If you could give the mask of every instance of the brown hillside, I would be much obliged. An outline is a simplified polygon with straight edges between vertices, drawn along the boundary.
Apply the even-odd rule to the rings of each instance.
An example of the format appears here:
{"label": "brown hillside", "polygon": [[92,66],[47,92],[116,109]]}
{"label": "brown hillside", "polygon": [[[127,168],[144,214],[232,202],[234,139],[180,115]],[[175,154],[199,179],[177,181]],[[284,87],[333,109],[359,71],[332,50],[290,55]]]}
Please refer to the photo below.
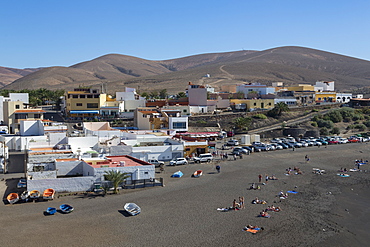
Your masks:
{"label": "brown hillside", "polygon": [[[81,84],[100,86],[103,82],[110,93],[121,89],[126,86],[138,88],[140,92],[166,89],[170,94],[185,90],[189,81],[200,84],[209,84],[217,88],[225,84],[235,84],[249,82],[259,82],[269,84],[280,81],[288,85],[295,85],[301,83],[314,83],[318,80],[334,80],[338,90],[350,90],[354,88],[370,86],[370,61],[363,60],[318,50],[300,47],[281,47],[262,51],[242,51],[222,53],[205,54],[163,61],[151,61],[128,56],[114,54],[103,56],[93,60],[75,65],[69,68],[59,67],[53,70],[45,69],[18,79],[6,88],[30,87],[35,88],[48,85],[53,88],[62,88],[69,89]],[[203,76],[210,73],[210,78]]]}
{"label": "brown hillside", "polygon": [[0,84],[1,86],[5,86],[20,78],[36,71],[40,69],[18,69],[10,68],[0,67]]}

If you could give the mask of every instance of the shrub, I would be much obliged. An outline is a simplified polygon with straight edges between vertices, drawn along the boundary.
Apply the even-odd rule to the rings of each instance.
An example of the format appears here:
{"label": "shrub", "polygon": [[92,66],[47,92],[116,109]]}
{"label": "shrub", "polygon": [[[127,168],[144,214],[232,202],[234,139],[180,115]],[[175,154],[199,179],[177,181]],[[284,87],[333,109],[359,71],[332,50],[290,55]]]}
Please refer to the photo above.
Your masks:
{"label": "shrub", "polygon": [[359,130],[360,131],[364,131],[368,128],[363,124],[358,124],[354,125],[354,128]]}
{"label": "shrub", "polygon": [[319,127],[318,126],[317,122],[313,121],[311,122],[311,126],[315,127]]}
{"label": "shrub", "polygon": [[257,114],[253,116],[253,118],[258,119],[267,119],[267,116],[263,114]]}
{"label": "shrub", "polygon": [[342,116],[338,110],[333,110],[335,111],[331,111],[325,115],[330,119],[326,119],[329,120],[330,120],[335,123],[341,122],[343,121],[343,117]]}
{"label": "shrub", "polygon": [[319,119],[321,120],[317,121],[318,127],[327,127],[325,128],[329,129],[333,128],[334,124],[331,120],[325,120]]}
{"label": "shrub", "polygon": [[370,120],[368,120],[363,123],[366,127],[370,127]]}
{"label": "shrub", "polygon": [[340,133],[340,129],[338,127],[334,127],[331,131],[331,134],[335,134],[339,135]]}
{"label": "shrub", "polygon": [[353,108],[345,107],[342,108],[338,110],[344,119],[348,117],[352,119],[352,117],[353,117],[355,113]]}
{"label": "shrub", "polygon": [[312,109],[312,112],[318,112],[320,110],[316,109]]}
{"label": "shrub", "polygon": [[363,120],[364,118],[365,117],[361,114],[355,114],[352,118],[353,121]]}
{"label": "shrub", "polygon": [[320,135],[329,135],[329,132],[327,128],[325,127],[324,127],[320,129]]}

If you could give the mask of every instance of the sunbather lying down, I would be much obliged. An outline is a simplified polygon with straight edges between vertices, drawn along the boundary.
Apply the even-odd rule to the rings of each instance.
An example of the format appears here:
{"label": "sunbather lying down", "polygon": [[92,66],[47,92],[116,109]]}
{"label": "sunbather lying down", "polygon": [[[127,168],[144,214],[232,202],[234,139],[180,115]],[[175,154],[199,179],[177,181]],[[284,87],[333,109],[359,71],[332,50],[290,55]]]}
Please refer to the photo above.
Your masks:
{"label": "sunbather lying down", "polygon": [[251,203],[254,204],[266,204],[267,202],[263,200],[261,200],[256,197],[254,200],[253,199]]}
{"label": "sunbather lying down", "polygon": [[248,225],[244,227],[243,230],[243,231],[247,231],[252,233],[254,234],[264,230],[264,229],[265,228],[256,226]]}
{"label": "sunbather lying down", "polygon": [[261,213],[260,211],[259,217],[262,217],[269,218],[270,216],[267,212],[263,211]]}

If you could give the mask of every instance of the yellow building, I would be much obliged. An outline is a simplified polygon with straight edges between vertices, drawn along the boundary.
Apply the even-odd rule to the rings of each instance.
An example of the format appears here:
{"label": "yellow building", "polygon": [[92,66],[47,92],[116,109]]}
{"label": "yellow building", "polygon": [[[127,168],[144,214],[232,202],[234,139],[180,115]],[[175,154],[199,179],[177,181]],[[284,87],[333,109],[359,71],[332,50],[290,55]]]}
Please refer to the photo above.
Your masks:
{"label": "yellow building", "polygon": [[274,107],[274,99],[230,99],[230,103],[231,107],[237,110],[245,110],[264,109],[270,109]]}
{"label": "yellow building", "polygon": [[286,87],[288,91],[315,91],[314,86],[313,86],[309,84],[300,84],[297,86]]}
{"label": "yellow building", "polygon": [[20,125],[21,121],[26,120],[43,120],[43,118],[45,111],[41,109],[28,109],[26,104],[25,104],[21,101],[5,101],[3,102],[4,118],[4,122],[8,125],[10,134],[15,134],[20,131]]}
{"label": "yellow building", "polygon": [[92,117],[100,115],[100,109],[102,105],[106,102],[107,98],[107,94],[101,94],[98,89],[82,88],[78,88],[73,91],[68,91],[65,96],[65,100],[66,114],[69,117]]}
{"label": "yellow building", "polygon": [[315,101],[319,103],[322,102],[336,102],[336,92],[332,91],[325,91],[323,92],[316,92],[315,95]]}

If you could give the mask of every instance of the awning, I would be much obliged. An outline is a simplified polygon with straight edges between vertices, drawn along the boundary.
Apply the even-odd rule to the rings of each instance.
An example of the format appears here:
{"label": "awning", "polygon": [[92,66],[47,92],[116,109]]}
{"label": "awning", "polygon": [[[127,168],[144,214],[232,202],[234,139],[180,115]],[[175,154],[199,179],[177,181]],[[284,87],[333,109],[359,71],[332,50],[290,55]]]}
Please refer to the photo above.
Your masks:
{"label": "awning", "polygon": [[70,111],[70,114],[99,114],[99,111],[97,110],[74,110]]}

